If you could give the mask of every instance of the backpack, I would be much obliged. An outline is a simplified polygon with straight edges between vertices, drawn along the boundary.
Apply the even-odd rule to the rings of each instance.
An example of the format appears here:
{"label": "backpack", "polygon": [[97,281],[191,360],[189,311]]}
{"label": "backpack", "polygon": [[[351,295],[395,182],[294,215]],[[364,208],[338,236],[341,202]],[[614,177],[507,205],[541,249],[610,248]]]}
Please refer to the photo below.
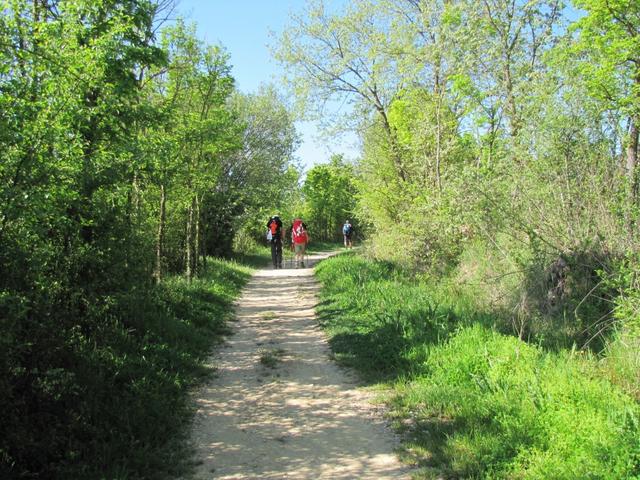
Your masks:
{"label": "backpack", "polygon": [[297,244],[306,243],[308,238],[307,233],[305,229],[302,221],[298,219],[294,221],[292,228],[292,234],[293,242]]}
{"label": "backpack", "polygon": [[269,241],[275,240],[277,235],[280,233],[280,230],[277,219],[271,219],[267,229],[267,233],[266,238]]}
{"label": "backpack", "polygon": [[352,233],[353,229],[352,225],[349,223],[348,223],[343,226],[343,235],[349,235]]}

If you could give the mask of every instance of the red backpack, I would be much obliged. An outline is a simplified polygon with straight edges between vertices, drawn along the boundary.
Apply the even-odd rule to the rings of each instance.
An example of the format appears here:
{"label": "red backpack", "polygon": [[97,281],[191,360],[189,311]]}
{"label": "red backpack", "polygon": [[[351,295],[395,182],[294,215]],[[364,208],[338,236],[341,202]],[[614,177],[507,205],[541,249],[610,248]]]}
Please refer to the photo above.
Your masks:
{"label": "red backpack", "polygon": [[301,219],[297,219],[293,221],[292,234],[293,242],[296,244],[306,243],[308,238],[306,230]]}

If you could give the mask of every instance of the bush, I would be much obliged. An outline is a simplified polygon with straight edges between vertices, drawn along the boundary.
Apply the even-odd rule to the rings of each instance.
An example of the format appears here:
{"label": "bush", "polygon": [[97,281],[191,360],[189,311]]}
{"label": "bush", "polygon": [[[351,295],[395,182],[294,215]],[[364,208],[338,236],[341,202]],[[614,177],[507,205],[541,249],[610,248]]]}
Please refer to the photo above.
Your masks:
{"label": "bush", "polygon": [[[188,468],[185,438],[191,415],[187,391],[211,372],[204,363],[217,339],[226,331],[225,323],[231,314],[232,302],[249,276],[249,270],[234,263],[215,260],[204,279],[191,282],[178,278],[170,279],[154,288],[132,288],[107,298],[96,298],[83,318],[64,323],[66,311],[55,311],[52,307],[48,317],[24,313],[30,327],[24,336],[19,323],[2,323],[7,328],[0,361],[2,395],[0,399],[0,423],[3,429],[0,441],[0,477],[5,478],[164,478],[180,475]],[[5,298],[0,308],[15,310],[12,318],[17,319],[17,305]],[[55,321],[58,328],[50,328]]]}
{"label": "bush", "polygon": [[[439,290],[452,290],[473,302],[475,308],[490,312],[502,332],[513,334],[526,341],[556,350],[577,347],[600,352],[616,329],[613,306],[616,302],[617,288],[609,277],[617,270],[615,257],[603,247],[589,246],[560,254],[537,253],[531,244],[524,242],[517,248],[509,244],[512,239],[497,235],[497,246],[491,247],[480,241],[471,243],[460,257],[460,262],[450,276],[438,280],[447,287]],[[632,315],[623,315],[629,320]]]}

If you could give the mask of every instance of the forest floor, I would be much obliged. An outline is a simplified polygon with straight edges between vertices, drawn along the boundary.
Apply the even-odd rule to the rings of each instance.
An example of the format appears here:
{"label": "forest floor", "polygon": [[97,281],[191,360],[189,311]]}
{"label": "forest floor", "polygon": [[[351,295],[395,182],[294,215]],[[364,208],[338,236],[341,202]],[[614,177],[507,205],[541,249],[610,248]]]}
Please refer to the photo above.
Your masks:
{"label": "forest floor", "polygon": [[264,269],[254,274],[236,305],[236,321],[231,325],[234,332],[210,360],[217,370],[216,377],[195,393],[197,412],[192,435],[196,456],[195,479],[355,479],[365,478],[390,479],[409,478],[408,469],[401,464],[394,453],[399,441],[383,420],[380,409],[371,402],[373,393],[359,386],[357,375],[331,361],[329,346],[314,314],[319,286],[310,267],[331,254],[322,253],[309,256],[307,268]]}

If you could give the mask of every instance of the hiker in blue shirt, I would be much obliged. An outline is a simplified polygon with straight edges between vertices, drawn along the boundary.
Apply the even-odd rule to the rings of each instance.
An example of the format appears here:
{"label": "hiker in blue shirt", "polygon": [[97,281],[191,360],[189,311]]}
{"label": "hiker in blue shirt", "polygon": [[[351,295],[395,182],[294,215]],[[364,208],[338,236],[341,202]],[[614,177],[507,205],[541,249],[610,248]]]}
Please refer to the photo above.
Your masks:
{"label": "hiker in blue shirt", "polygon": [[344,244],[345,248],[352,248],[352,237],[354,230],[352,225],[349,220],[346,220],[344,224],[342,229],[344,240]]}

